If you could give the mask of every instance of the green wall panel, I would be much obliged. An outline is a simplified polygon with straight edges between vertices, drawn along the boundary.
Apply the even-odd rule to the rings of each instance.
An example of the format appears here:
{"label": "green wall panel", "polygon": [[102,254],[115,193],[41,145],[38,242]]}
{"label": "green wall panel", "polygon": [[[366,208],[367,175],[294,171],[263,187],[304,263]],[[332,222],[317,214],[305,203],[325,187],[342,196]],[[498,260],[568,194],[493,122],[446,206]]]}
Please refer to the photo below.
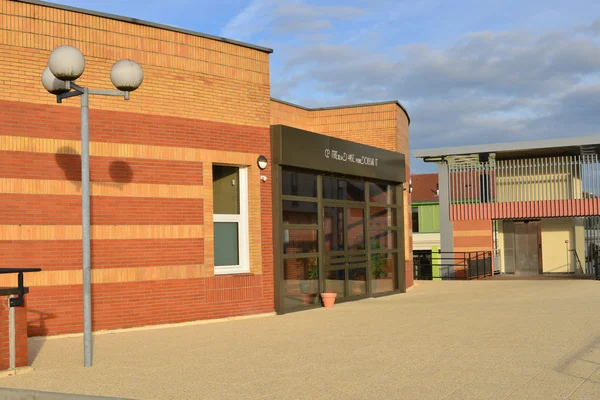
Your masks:
{"label": "green wall panel", "polygon": [[433,204],[429,205],[418,205],[419,227],[419,233],[436,233],[440,231],[440,223],[439,204]]}

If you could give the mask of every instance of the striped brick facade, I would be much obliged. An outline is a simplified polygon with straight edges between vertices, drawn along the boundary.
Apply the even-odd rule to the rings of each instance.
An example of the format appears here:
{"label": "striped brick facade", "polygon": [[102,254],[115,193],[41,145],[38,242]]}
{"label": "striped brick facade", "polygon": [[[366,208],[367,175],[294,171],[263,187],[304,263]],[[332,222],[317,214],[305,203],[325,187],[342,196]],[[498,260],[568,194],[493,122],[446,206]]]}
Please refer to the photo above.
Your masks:
{"label": "striped brick facade", "polygon": [[[77,332],[82,331],[80,119],[78,99],[67,100],[60,105],[41,87],[40,76],[52,49],[63,44],[74,45],[84,53],[88,65],[78,84],[95,88],[111,88],[110,69],[116,60],[129,57],[143,65],[145,80],[141,88],[132,94],[130,102],[104,96],[90,98],[90,118],[93,329],[98,330],[232,316],[273,311],[272,229],[270,180],[261,183],[260,174],[270,176],[269,169],[260,173],[255,162],[260,154],[270,154],[269,55],[264,51],[187,34],[23,2],[0,0],[0,73],[8,83],[0,92],[0,266],[43,267],[43,272],[25,277],[31,292],[27,297],[30,336]],[[212,163],[249,166],[250,273],[242,276],[214,276],[212,226]],[[0,285],[14,285],[13,277],[0,277]]]}

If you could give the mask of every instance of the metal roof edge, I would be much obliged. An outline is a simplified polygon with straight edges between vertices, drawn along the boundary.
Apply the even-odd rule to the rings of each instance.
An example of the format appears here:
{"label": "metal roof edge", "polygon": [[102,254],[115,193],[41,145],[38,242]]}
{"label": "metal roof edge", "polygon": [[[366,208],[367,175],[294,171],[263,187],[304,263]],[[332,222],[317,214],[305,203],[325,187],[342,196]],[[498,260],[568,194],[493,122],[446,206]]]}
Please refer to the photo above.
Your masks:
{"label": "metal roof edge", "polygon": [[486,144],[440,148],[413,150],[413,157],[418,158],[440,157],[447,156],[464,155],[480,153],[492,153],[497,152],[542,149],[579,146],[588,145],[600,144],[600,135],[586,136],[570,138],[546,139],[530,141],[511,142],[490,144]]}
{"label": "metal roof edge", "polygon": [[181,28],[128,17],[86,9],[39,0],[10,0],[13,1],[48,7],[85,14],[126,22],[161,29],[182,33],[214,40],[243,47],[249,48],[267,53],[273,53],[273,49],[268,48],[230,39],[225,38]]}
{"label": "metal roof edge", "polygon": [[271,100],[279,103],[298,108],[308,111],[319,111],[341,109],[345,108],[360,107],[373,106],[389,104],[395,104],[402,109],[408,120],[409,126],[411,121],[409,114],[401,103],[397,100],[384,101],[367,103],[363,103],[343,105],[334,106],[326,107],[320,107],[312,108],[306,107],[296,104],[279,99],[271,97]]}

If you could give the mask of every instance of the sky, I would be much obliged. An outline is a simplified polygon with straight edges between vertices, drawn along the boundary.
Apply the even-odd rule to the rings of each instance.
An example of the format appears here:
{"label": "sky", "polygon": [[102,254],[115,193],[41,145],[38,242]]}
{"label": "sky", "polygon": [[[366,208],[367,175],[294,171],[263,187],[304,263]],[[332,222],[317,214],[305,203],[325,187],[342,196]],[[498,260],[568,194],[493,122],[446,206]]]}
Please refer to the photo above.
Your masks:
{"label": "sky", "polygon": [[[234,0],[228,1],[180,0],[54,0],[59,3],[156,22],[273,48],[271,59],[271,93],[273,97],[309,107],[396,100],[406,108],[411,118],[410,137],[412,150],[426,148],[591,135],[600,134],[600,2],[596,0],[495,0],[412,0]],[[437,167],[412,158],[411,162],[413,173],[434,172]]]}

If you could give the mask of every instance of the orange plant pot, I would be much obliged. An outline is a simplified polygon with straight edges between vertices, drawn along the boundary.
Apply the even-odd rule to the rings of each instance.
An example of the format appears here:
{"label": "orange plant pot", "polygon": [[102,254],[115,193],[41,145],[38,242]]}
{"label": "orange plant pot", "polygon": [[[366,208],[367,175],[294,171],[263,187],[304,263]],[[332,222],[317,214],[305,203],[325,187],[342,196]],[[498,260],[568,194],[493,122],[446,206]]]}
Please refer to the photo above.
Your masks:
{"label": "orange plant pot", "polygon": [[337,293],[322,293],[321,295],[323,302],[325,308],[332,308],[334,307],[335,299],[337,295]]}
{"label": "orange plant pot", "polygon": [[302,293],[301,295],[303,300],[303,304],[308,305],[314,304],[316,302],[314,301],[317,295],[316,293]]}

